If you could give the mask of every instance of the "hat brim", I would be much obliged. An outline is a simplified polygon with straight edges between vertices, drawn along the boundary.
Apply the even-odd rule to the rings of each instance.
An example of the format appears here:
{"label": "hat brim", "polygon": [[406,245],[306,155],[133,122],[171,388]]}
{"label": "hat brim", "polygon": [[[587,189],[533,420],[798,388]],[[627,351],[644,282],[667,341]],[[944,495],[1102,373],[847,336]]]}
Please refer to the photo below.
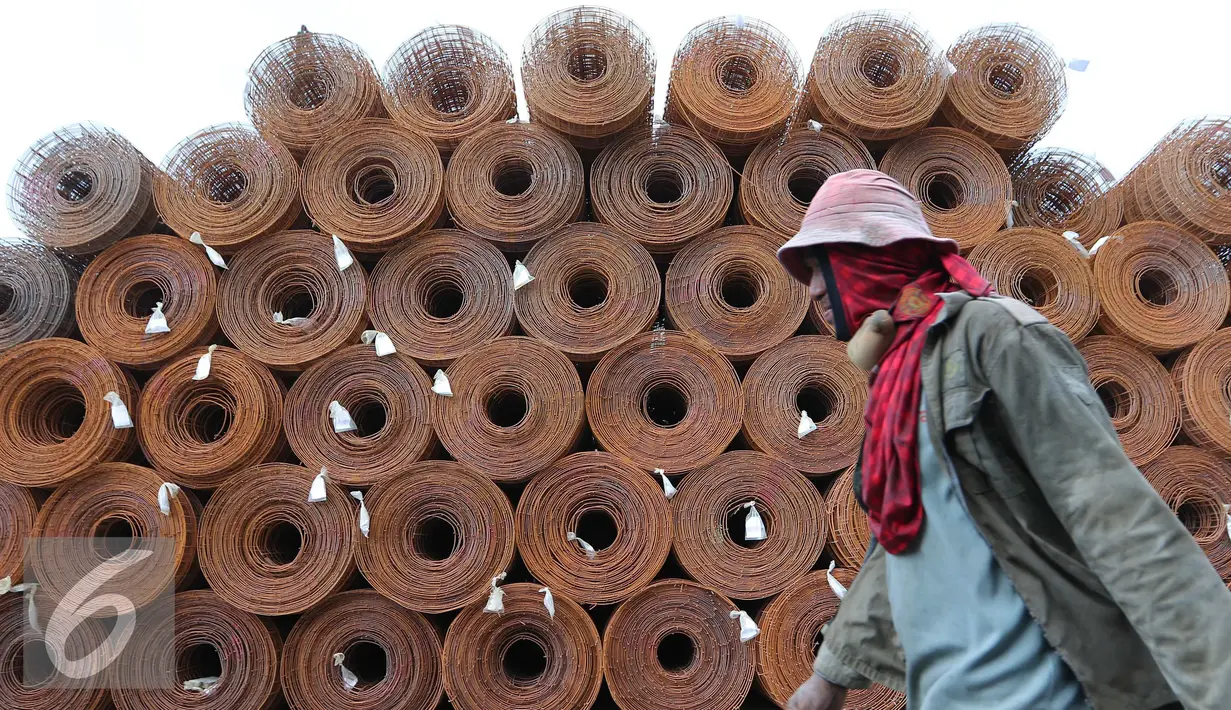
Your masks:
{"label": "hat brim", "polygon": [[832,244],[855,244],[872,247],[886,247],[898,242],[908,240],[923,240],[935,243],[945,251],[958,252],[958,243],[951,239],[937,237],[915,225],[913,221],[894,213],[875,214],[865,213],[831,214],[819,224],[813,224],[799,232],[778,249],[777,255],[781,264],[792,277],[806,285],[811,281],[811,271],[805,262],[807,251],[812,248]]}

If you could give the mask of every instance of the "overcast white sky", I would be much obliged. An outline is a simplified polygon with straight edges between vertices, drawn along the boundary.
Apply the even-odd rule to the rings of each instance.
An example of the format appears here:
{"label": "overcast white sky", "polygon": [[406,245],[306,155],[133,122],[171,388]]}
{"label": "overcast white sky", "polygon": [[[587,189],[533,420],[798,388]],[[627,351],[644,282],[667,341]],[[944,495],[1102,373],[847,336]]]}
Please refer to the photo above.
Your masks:
{"label": "overcast white sky", "polygon": [[[397,45],[431,23],[467,24],[497,39],[517,68],[525,35],[541,18],[568,5],[567,0],[351,2],[310,0],[214,3],[174,0],[36,1],[0,0],[0,70],[6,99],[0,111],[0,167],[6,176],[27,146],[59,125],[90,120],[116,128],[157,164],[182,137],[214,123],[246,120],[242,100],[247,68],[262,49],[307,25],[312,31],[337,33],[361,45],[380,69]],[[1052,42],[1062,57],[1091,60],[1086,74],[1069,73],[1069,104],[1064,116],[1044,143],[1093,153],[1119,176],[1181,118],[1231,113],[1231,63],[1227,58],[1227,28],[1231,26],[1231,2],[1104,3],[1056,0],[1010,3],[959,0],[921,0],[888,8],[910,13],[944,48],[966,29],[991,22],[1016,21],[1034,28]],[[865,2],[786,0],[719,0],[693,3],[664,0],[615,0],[604,4],[629,16],[648,33],[659,56],[657,108],[664,94],[674,49],[687,30],[710,17],[739,13],[769,22],[790,36],[803,63],[808,61],[823,30],[833,19],[850,12],[885,7]],[[18,234],[4,209],[0,235]]]}

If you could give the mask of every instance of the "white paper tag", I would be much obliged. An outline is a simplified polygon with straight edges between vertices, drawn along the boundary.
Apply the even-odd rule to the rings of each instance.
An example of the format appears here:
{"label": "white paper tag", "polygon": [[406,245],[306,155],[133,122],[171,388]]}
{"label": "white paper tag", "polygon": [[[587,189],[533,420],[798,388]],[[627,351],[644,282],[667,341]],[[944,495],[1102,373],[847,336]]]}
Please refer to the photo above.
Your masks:
{"label": "white paper tag", "polygon": [[749,510],[745,518],[745,533],[744,537],[746,541],[758,541],[765,540],[767,536],[763,521],[756,508],[755,502],[747,502],[743,507]]}
{"label": "white paper tag", "polygon": [[1123,237],[1116,235],[1110,235],[1106,236],[1100,237],[1089,251],[1090,256],[1094,256],[1103,245],[1110,241],[1122,241]]}
{"label": "white paper tag", "polygon": [[1067,62],[1067,68],[1076,72],[1085,72],[1088,68],[1090,61],[1085,59],[1072,59]]}
{"label": "white paper tag", "polygon": [[814,421],[809,416],[806,411],[801,411],[801,415],[797,430],[797,438],[801,439],[818,428]]}
{"label": "white paper tag", "polygon": [[144,330],[145,334],[153,334],[166,333],[170,332],[169,326],[162,310],[163,302],[159,301],[152,310],[152,314],[150,317]]}
{"label": "white paper tag", "polygon": [[582,539],[576,536],[575,532],[569,532],[566,535],[566,539],[571,542],[576,541],[584,552],[589,560],[594,560],[596,556],[597,552],[591,545]]}
{"label": "white paper tag", "polygon": [[363,491],[350,491],[350,496],[354,498],[359,502],[360,506],[358,518],[358,525],[364,537],[369,537],[370,525],[370,515],[365,503]]}
{"label": "white paper tag", "polygon": [[1223,506],[1226,513],[1228,538],[1231,539],[1231,504],[1224,504]]}
{"label": "white paper tag", "polygon": [[370,345],[374,344],[376,353],[378,357],[382,357],[395,353],[396,349],[389,336],[384,332],[373,330],[365,330],[361,336],[361,343]]}
{"label": "white paper tag", "polygon": [[1005,209],[1005,220],[1006,228],[1012,229],[1014,226],[1013,209],[1019,205],[1016,201],[1007,201]]}
{"label": "white paper tag", "polygon": [[206,353],[199,358],[197,363],[195,372],[192,380],[197,381],[201,381],[209,377],[212,365],[212,355],[217,348],[217,344],[211,344],[208,348]]}
{"label": "white paper tag", "polygon": [[438,395],[448,397],[453,397],[453,392],[448,378],[443,370],[439,369],[435,372],[433,384],[431,388],[432,392]]}
{"label": "white paper tag", "polygon": [[540,593],[544,594],[544,604],[549,614],[550,618],[554,619],[555,609],[554,602],[554,598],[549,588],[545,587],[538,590]]}
{"label": "white paper tag", "polygon": [[958,72],[957,68],[946,56],[945,61],[948,72],[952,75]]}
{"label": "white paper tag", "polygon": [[227,269],[227,265],[220,253],[213,248],[205,244],[199,232],[193,232],[190,238],[190,242],[203,247],[211,263],[220,268]]}
{"label": "white paper tag", "polygon": [[844,599],[848,589],[843,585],[833,576],[833,572],[836,566],[836,562],[831,561],[827,571],[827,579],[829,586],[835,595],[840,600]]}
{"label": "white paper tag", "polygon": [[746,643],[752,640],[758,636],[760,632],[759,628],[753,619],[743,610],[730,611],[729,618],[738,620],[740,631],[740,639],[741,643]]}
{"label": "white paper tag", "polygon": [[504,590],[497,585],[506,578],[506,573],[502,573],[490,579],[491,590],[484,609],[484,613],[489,613],[502,614],[504,611],[503,599],[504,595]]}
{"label": "white paper tag", "polygon": [[807,124],[809,129],[813,130],[815,132],[819,132],[823,130],[823,125],[819,122],[815,120],[810,119]]}
{"label": "white paper tag", "polygon": [[514,290],[517,290],[535,280],[535,277],[531,275],[527,268],[518,259],[515,263],[513,273],[513,280]]}
{"label": "white paper tag", "polygon": [[339,271],[343,272],[354,263],[354,259],[350,251],[340,239],[336,235],[332,235],[333,248],[335,257]]}
{"label": "white paper tag", "polygon": [[677,491],[676,487],[672,483],[666,475],[664,469],[658,468],[653,471],[659,475],[661,479],[665,497],[668,500],[670,500],[676,495]]}
{"label": "white paper tag", "polygon": [[1080,242],[1078,233],[1073,231],[1066,231],[1061,234],[1084,258],[1090,258],[1091,254]]}
{"label": "white paper tag", "polygon": [[743,14],[737,14],[734,19],[734,24],[736,28],[742,30],[745,26],[745,20]]}
{"label": "white paper tag", "polygon": [[105,395],[104,400],[111,405],[111,416],[114,429],[121,429],[132,428],[133,424],[127,407],[116,391],[111,391]]}
{"label": "white paper tag", "polygon": [[35,603],[35,595],[40,585],[35,582],[25,582],[25,583],[14,585],[10,587],[10,592],[23,594],[27,612],[28,622],[31,628],[38,633],[43,633],[39,622],[37,610]]}
{"label": "white paper tag", "polygon": [[159,487],[157,496],[160,512],[165,516],[170,516],[171,512],[171,500],[179,494],[181,489],[178,485],[170,482],[164,482]]}
{"label": "white paper tag", "polygon": [[322,467],[319,473],[312,481],[308,498],[309,503],[324,502],[327,498],[326,482],[328,479],[327,468]]}
{"label": "white paper tag", "polygon": [[210,676],[201,678],[183,681],[183,690],[189,692],[198,692],[204,695],[208,695],[220,683],[220,678],[216,676]]}
{"label": "white paper tag", "polygon": [[359,680],[357,676],[344,665],[345,653],[335,653],[333,656],[333,666],[340,668],[340,673],[344,688],[349,691],[354,689],[358,684]]}
{"label": "white paper tag", "polygon": [[287,319],[284,319],[281,312],[273,312],[273,319],[275,323],[288,326],[299,326],[309,319],[305,317],[295,317]]}
{"label": "white paper tag", "polygon": [[0,595],[9,593],[13,585],[11,576],[6,576],[0,580]]}
{"label": "white paper tag", "polygon": [[356,431],[357,427],[354,422],[348,410],[336,400],[330,402],[328,410],[335,433],[340,433]]}

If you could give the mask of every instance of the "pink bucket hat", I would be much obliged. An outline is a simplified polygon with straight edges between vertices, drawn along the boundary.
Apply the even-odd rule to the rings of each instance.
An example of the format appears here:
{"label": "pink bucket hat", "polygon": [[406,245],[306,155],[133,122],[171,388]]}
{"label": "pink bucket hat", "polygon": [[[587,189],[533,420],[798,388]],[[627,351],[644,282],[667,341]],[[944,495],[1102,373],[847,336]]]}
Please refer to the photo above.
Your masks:
{"label": "pink bucket hat", "polygon": [[918,202],[910,192],[890,176],[876,170],[858,169],[837,174],[827,179],[809,205],[800,231],[777,251],[778,259],[791,276],[805,284],[810,283],[811,273],[804,260],[810,248],[820,245],[842,243],[882,247],[907,239],[920,239],[934,242],[956,253],[958,246],[954,240],[932,236]]}

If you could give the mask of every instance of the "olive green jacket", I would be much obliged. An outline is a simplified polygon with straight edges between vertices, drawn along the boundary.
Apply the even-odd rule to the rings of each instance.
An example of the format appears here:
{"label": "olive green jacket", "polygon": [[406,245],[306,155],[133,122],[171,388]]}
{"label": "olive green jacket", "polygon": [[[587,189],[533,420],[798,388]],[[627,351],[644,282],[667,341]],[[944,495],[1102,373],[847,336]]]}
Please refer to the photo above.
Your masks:
{"label": "olive green jacket", "polygon": [[[1231,709],[1231,594],[1187,530],[1126,457],[1102,403],[1090,385],[1084,361],[1066,337],[1026,304],[1000,297],[975,299],[962,292],[946,294],[941,316],[929,331],[921,366],[930,435],[960,483],[970,515],[1050,643],[1071,668],[1094,709],[1150,710],[1179,700],[1189,710]],[[833,683],[862,688],[873,681],[904,692],[905,660],[892,625],[885,575],[885,550],[875,544],[834,619],[827,627],[814,669]]]}

